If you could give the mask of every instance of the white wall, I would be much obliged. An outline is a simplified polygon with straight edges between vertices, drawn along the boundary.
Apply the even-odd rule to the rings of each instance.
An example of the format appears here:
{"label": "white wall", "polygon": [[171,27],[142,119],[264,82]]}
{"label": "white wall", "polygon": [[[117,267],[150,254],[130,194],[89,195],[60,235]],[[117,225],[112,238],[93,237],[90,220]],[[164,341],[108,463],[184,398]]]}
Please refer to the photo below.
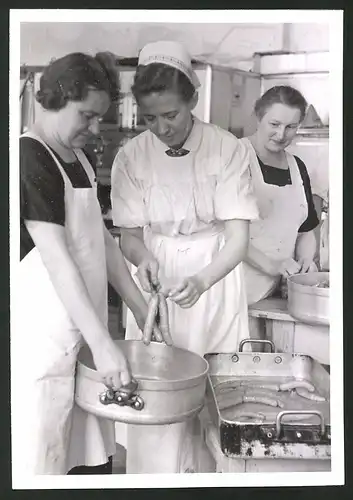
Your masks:
{"label": "white wall", "polygon": [[270,52],[284,49],[294,51],[317,51],[328,50],[329,40],[328,26],[324,24],[316,24],[248,23],[237,24],[173,23],[96,23],[92,22],[52,23],[38,23],[21,23],[21,62],[30,65],[45,65],[54,57],[59,57],[74,51],[82,51],[92,53],[102,50],[109,50],[124,57],[137,56],[138,50],[148,42],[165,39],[182,41],[194,57],[220,65],[239,67],[242,62],[251,60],[255,52]]}
{"label": "white wall", "polygon": [[321,23],[313,24],[315,23],[297,23],[288,25],[288,38],[289,42],[288,47],[290,52],[300,52],[304,51],[306,52],[329,51],[329,25]]}

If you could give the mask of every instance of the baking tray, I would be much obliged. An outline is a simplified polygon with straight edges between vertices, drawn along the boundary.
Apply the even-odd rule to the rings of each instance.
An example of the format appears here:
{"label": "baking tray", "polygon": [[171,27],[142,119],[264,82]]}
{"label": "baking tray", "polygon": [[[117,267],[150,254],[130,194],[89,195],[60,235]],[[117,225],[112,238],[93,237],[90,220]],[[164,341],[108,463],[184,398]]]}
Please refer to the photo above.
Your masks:
{"label": "baking tray", "polygon": [[[268,340],[260,340],[244,339],[239,346],[239,351],[232,354],[209,354],[205,356],[209,364],[209,371],[206,388],[206,405],[212,420],[219,432],[220,442],[223,454],[230,457],[247,458],[284,458],[329,459],[331,455],[330,396],[330,376],[323,367],[309,356],[296,353],[276,353],[274,344]],[[313,401],[305,399],[293,391],[275,391],[273,387],[295,380],[305,380],[315,386],[315,393],[323,397],[325,401]],[[245,393],[247,396],[256,394],[267,397],[278,399],[281,406],[275,407],[256,402],[240,402]],[[271,352],[243,352],[243,346],[247,343],[253,343],[267,344],[271,348]],[[258,416],[239,416],[239,410]]]}

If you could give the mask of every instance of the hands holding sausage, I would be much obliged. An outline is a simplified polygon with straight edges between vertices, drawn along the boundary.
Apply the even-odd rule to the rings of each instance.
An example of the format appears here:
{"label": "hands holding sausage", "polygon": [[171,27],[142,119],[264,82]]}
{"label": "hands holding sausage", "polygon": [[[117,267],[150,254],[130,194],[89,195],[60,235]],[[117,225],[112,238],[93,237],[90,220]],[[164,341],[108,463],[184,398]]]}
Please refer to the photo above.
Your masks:
{"label": "hands holding sausage", "polygon": [[183,308],[189,308],[193,306],[199,299],[204,292],[205,288],[199,279],[195,276],[191,276],[183,279],[178,285],[172,288],[168,292],[168,297],[176,303]]}
{"label": "hands holding sausage", "polygon": [[[167,297],[183,308],[188,308],[193,306],[204,292],[205,288],[199,279],[195,276],[184,278],[176,285],[170,285],[164,278],[160,277],[160,272],[158,261],[151,256],[142,261],[139,266],[136,274],[144,291],[151,294],[148,310],[147,317],[143,326],[139,320],[138,322],[140,329],[143,330],[143,342],[148,345],[153,338],[159,342],[165,341],[167,345],[172,345],[172,341],[169,330],[168,309],[166,298]],[[159,313],[159,323],[155,322]]]}
{"label": "hands holding sausage", "polygon": [[159,276],[159,265],[157,260],[152,257],[150,257],[143,260],[140,264],[136,274],[144,291],[151,293],[156,290],[163,294],[166,297],[168,297],[183,308],[188,308],[193,306],[204,292],[205,288],[199,279],[195,276],[188,277],[183,279],[176,285],[171,286],[167,281]]}

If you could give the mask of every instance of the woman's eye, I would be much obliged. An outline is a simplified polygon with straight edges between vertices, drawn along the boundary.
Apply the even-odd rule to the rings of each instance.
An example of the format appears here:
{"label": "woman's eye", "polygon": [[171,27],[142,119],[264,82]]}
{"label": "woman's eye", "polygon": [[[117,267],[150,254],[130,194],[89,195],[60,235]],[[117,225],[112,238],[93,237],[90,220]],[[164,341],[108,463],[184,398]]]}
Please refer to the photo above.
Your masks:
{"label": "woman's eye", "polygon": [[148,122],[150,122],[154,121],[155,117],[147,115],[144,115],[144,119]]}
{"label": "woman's eye", "polygon": [[171,120],[175,119],[178,115],[177,113],[175,114],[169,115],[168,114],[167,119]]}
{"label": "woman's eye", "polygon": [[274,127],[278,127],[278,124],[276,123],[270,123],[270,125]]}

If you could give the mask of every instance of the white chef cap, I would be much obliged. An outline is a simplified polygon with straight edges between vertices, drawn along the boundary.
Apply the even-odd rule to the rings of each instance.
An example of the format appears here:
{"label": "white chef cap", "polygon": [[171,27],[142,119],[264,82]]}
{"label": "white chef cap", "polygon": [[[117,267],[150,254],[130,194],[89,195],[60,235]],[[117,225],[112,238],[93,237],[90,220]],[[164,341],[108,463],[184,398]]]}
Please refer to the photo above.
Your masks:
{"label": "white chef cap", "polygon": [[139,54],[138,63],[140,65],[148,65],[154,63],[162,63],[177,69],[187,76],[187,77],[194,86],[196,88],[200,87],[200,82],[194,70],[192,69],[191,58],[189,54],[182,44],[172,41],[161,41],[150,43],[143,47]]}

